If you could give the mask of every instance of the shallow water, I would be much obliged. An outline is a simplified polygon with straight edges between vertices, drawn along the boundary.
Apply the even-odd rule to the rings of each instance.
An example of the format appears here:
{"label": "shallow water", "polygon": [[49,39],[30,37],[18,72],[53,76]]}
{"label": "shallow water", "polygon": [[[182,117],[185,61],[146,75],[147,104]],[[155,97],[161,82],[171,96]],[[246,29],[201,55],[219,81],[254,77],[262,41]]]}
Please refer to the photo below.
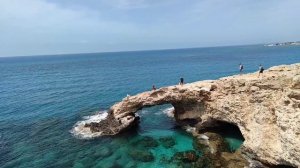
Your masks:
{"label": "shallow water", "polygon": [[[151,89],[153,83],[158,87],[177,84],[180,76],[184,77],[186,82],[191,82],[206,79],[212,79],[237,73],[240,61],[244,64],[245,72],[252,72],[257,70],[260,63],[267,68],[274,65],[300,62],[300,47],[294,46],[275,47],[253,46],[241,46],[237,47],[226,47],[155,51],[129,52],[90,54],[83,54],[59,56],[0,58],[0,167],[95,167],[115,163],[115,165],[136,164],[140,167],[167,167],[172,165],[158,164],[162,155],[169,157],[177,151],[192,149],[192,137],[178,129],[175,125],[174,121],[162,112],[170,106],[159,106],[149,109],[144,109],[139,113],[142,117],[140,125],[136,131],[111,138],[107,137],[90,140],[76,139],[70,132],[76,122],[80,121],[85,117],[107,109],[116,102],[120,100],[128,94],[133,95],[139,92]],[[146,163],[134,161],[127,153],[136,147],[131,143],[146,135],[157,139],[164,135],[173,137],[177,144],[169,149],[164,149],[161,144],[155,148],[149,149],[153,154],[155,158],[154,162]],[[239,146],[240,140],[236,138],[232,143],[234,148]],[[114,153],[109,156],[103,157],[108,148]]]}

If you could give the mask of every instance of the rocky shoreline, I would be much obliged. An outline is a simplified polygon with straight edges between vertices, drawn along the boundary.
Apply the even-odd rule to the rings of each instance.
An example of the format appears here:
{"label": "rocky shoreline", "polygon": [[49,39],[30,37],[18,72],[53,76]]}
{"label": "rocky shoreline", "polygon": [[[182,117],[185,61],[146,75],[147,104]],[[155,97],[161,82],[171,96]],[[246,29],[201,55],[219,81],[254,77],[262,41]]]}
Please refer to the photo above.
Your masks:
{"label": "rocky shoreline", "polygon": [[[292,167],[300,167],[300,64],[292,64],[273,67],[265,71],[263,78],[258,78],[256,73],[245,74],[227,77],[216,80],[195,82],[181,86],[171,86],[138,94],[138,95],[127,97],[120,102],[112,106],[108,112],[108,117],[104,120],[87,124],[80,128],[91,137],[107,135],[115,135],[138,123],[139,118],[135,113],[144,107],[165,104],[172,104],[175,110],[173,115],[178,123],[188,124],[191,123],[194,128],[194,136],[202,143],[201,150],[206,151],[205,148],[210,149],[206,152],[208,159],[212,154],[214,159],[215,157],[224,158],[235,161],[231,163],[226,162],[228,168],[230,164],[251,167],[275,166]],[[234,152],[238,157],[229,154],[218,148],[219,145],[211,146],[206,143],[207,140],[203,140],[203,134],[199,134],[200,131],[208,127],[213,127],[220,121],[237,126],[242,134],[245,140],[242,147],[239,151]],[[212,141],[218,136],[211,134],[204,135]],[[215,161],[214,166],[218,168],[218,164],[224,166],[225,162],[219,161]],[[211,152],[215,148],[216,153]],[[180,154],[184,156],[187,154]]]}

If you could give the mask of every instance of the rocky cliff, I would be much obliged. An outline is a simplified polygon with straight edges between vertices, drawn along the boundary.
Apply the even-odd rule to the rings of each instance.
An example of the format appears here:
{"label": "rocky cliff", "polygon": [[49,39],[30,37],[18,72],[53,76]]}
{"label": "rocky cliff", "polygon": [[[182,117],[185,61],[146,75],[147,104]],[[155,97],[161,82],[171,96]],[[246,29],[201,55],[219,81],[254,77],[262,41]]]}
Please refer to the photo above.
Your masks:
{"label": "rocky cliff", "polygon": [[166,87],[153,91],[149,91],[125,98],[111,107],[107,118],[99,122],[92,122],[80,127],[81,131],[88,133],[91,137],[105,135],[113,135],[135,124],[138,118],[135,114],[138,110],[144,107],[165,104],[172,104],[175,109],[174,115],[178,123],[192,120],[196,123],[195,127],[199,130],[209,126],[213,126],[217,121],[221,121],[237,125],[245,139],[242,148],[242,152],[252,158],[271,165],[285,165],[289,166],[300,167],[300,64],[288,65],[277,66],[266,70],[263,77],[258,77],[258,73],[238,75],[222,78],[218,80],[202,81],[188,84]]}

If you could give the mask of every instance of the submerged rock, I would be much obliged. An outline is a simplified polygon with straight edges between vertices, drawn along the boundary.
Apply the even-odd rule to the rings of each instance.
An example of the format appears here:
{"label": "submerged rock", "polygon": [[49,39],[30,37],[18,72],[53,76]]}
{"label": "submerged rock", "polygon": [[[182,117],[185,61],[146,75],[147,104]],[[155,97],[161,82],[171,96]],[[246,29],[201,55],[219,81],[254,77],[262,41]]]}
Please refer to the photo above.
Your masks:
{"label": "submerged rock", "polygon": [[175,139],[173,137],[169,136],[167,137],[163,137],[159,138],[159,140],[163,147],[168,148],[169,148],[173,147],[176,143]]}
{"label": "submerged rock", "polygon": [[122,168],[124,167],[115,162],[100,162],[95,166],[93,167],[96,168]]}
{"label": "submerged rock", "polygon": [[108,157],[112,155],[113,153],[112,149],[108,147],[104,147],[101,149],[96,150],[95,155],[97,155],[101,157]]}
{"label": "submerged rock", "polygon": [[129,162],[123,167],[126,168],[138,168],[137,164],[133,162]]}
{"label": "submerged rock", "polygon": [[73,166],[73,168],[84,168],[84,165],[82,163],[78,162],[76,162]]}
{"label": "submerged rock", "polygon": [[151,152],[146,150],[132,149],[133,150],[129,151],[129,154],[133,160],[144,162],[150,162],[154,161],[154,156]]}
{"label": "submerged rock", "polygon": [[[211,162],[213,161],[209,160],[211,159],[205,156],[200,157],[195,163],[192,163],[194,164],[190,167],[197,168],[217,168],[219,167]],[[235,168],[237,167],[233,167],[231,168]],[[219,168],[224,168],[222,167],[221,167]]]}
{"label": "submerged rock", "polygon": [[160,159],[160,163],[164,164],[168,164],[172,161],[169,159],[168,158],[166,155],[161,155]]}
{"label": "submerged rock", "polygon": [[174,160],[185,162],[196,162],[199,156],[198,156],[194,150],[188,150],[190,151],[179,152],[175,153],[173,157],[171,158]]}
{"label": "submerged rock", "polygon": [[159,144],[155,139],[149,136],[145,136],[139,140],[133,143],[135,144],[143,147],[150,148],[157,147]]}

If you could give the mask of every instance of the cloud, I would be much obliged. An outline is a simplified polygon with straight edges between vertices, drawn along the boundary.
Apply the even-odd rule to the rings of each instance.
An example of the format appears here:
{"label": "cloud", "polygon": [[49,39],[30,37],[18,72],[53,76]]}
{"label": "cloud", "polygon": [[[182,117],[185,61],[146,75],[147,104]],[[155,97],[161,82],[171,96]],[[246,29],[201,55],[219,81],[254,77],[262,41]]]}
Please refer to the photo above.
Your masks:
{"label": "cloud", "polygon": [[[44,54],[50,52],[58,53],[75,52],[82,52],[77,49],[84,49],[83,52],[89,52],[90,48],[85,49],[80,45],[87,42],[100,44],[97,51],[108,49],[111,43],[108,39],[113,42],[119,38],[130,36],[139,31],[132,24],[117,22],[99,17],[99,15],[93,15],[93,12],[82,10],[74,10],[66,8],[63,8],[55,4],[39,0],[29,0],[25,1],[19,0],[11,0],[9,1],[0,1],[0,22],[2,26],[0,28],[0,45],[1,55],[10,55],[11,50],[14,50],[15,55],[31,54],[40,53]],[[95,46],[90,52],[95,51]]]}
{"label": "cloud", "polygon": [[233,0],[224,1],[220,0],[192,0],[188,2],[179,0],[87,0],[83,1],[79,0],[9,0],[0,0],[0,56],[68,53],[130,50],[151,49],[192,47],[226,45],[296,40],[300,40],[300,24],[296,21],[300,19],[298,12],[300,5],[298,0],[275,1],[263,0],[247,0],[243,1]]}

